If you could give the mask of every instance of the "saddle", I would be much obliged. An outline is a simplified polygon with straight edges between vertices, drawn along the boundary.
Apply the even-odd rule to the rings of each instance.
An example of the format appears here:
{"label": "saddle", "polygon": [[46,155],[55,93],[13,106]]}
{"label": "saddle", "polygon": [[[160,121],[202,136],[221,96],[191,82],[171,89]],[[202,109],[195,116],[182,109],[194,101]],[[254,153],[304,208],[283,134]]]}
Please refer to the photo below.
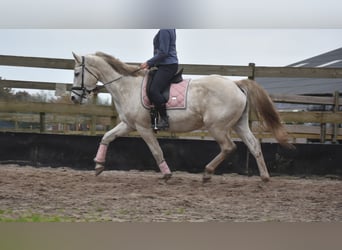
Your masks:
{"label": "saddle", "polygon": [[[146,93],[149,99],[151,100],[150,96],[150,92],[151,84],[155,75],[155,74],[157,71],[157,69],[155,68],[150,70],[149,69],[148,75],[146,87]],[[175,74],[170,81],[170,83],[176,84],[182,82],[183,80],[182,73],[183,75],[183,68],[180,68]],[[162,94],[165,99],[168,100],[170,95],[170,91],[171,85],[169,85],[163,92]]]}
{"label": "saddle", "polygon": [[[169,82],[171,83],[168,88],[164,90],[162,94],[167,101],[166,105],[167,109],[186,109],[186,97],[189,84],[191,79],[183,79],[182,74],[184,69],[179,69]],[[150,110],[151,122],[152,127],[155,133],[158,131],[157,125],[159,118],[158,112],[154,106],[150,101],[149,93],[150,94],[151,83],[156,72],[155,68],[154,70],[149,71],[144,78],[142,82],[141,93],[141,98],[143,107]]]}

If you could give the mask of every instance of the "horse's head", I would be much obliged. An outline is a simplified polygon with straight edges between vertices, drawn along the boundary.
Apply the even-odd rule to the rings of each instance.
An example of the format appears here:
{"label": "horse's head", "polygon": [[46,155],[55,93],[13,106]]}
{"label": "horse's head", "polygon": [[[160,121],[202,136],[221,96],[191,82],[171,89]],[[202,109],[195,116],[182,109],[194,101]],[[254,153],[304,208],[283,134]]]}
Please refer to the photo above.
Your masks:
{"label": "horse's head", "polygon": [[88,67],[87,66],[86,61],[86,57],[84,56],[80,56],[74,53],[73,54],[75,61],[74,78],[73,85],[71,89],[71,100],[76,104],[82,104],[83,100],[87,98],[87,97],[96,87],[96,85],[98,81],[98,76]]}

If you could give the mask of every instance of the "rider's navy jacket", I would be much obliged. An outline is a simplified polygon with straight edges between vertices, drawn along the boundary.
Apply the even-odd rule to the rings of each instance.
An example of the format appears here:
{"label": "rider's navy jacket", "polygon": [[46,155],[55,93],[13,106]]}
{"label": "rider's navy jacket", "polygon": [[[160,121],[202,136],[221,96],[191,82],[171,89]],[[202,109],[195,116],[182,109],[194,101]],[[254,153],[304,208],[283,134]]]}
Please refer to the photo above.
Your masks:
{"label": "rider's navy jacket", "polygon": [[150,67],[162,65],[173,64],[177,64],[178,62],[176,47],[176,33],[175,29],[161,29],[156,35],[154,38],[153,42],[154,50],[153,54],[154,56],[149,60],[147,62],[149,66]]}

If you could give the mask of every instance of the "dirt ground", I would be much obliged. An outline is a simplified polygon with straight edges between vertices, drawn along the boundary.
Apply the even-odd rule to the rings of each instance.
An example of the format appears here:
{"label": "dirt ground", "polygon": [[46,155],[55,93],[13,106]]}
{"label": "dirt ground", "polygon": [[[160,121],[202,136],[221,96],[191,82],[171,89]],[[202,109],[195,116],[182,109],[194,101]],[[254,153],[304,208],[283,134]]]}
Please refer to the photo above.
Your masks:
{"label": "dirt ground", "polygon": [[226,175],[215,175],[211,182],[203,184],[201,179],[203,175],[180,172],[174,172],[172,179],[166,183],[159,179],[161,174],[156,172],[122,171],[106,171],[96,178],[93,171],[79,171],[68,168],[36,168],[28,166],[6,165],[0,165],[0,217],[3,221],[33,215],[59,218],[63,221],[128,221],[132,222],[175,221],[205,222],[210,221],[236,221],[241,222],[254,221],[284,221],[288,222],[311,221],[342,221],[342,181],[338,178],[317,177],[303,178],[287,176],[273,177],[269,183],[262,183],[258,176],[249,177],[232,174]]}

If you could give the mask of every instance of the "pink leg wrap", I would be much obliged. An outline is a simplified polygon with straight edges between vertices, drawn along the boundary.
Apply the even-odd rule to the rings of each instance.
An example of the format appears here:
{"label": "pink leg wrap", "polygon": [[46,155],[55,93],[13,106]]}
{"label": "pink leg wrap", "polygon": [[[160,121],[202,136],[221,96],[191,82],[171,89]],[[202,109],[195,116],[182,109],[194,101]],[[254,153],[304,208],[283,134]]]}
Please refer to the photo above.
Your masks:
{"label": "pink leg wrap", "polygon": [[159,167],[160,169],[163,174],[170,174],[171,172],[166,162],[167,161],[163,161],[163,162],[159,164]]}
{"label": "pink leg wrap", "polygon": [[108,146],[104,144],[100,144],[100,146],[99,147],[95,158],[94,161],[100,163],[104,163],[105,161],[105,160],[107,149]]}

